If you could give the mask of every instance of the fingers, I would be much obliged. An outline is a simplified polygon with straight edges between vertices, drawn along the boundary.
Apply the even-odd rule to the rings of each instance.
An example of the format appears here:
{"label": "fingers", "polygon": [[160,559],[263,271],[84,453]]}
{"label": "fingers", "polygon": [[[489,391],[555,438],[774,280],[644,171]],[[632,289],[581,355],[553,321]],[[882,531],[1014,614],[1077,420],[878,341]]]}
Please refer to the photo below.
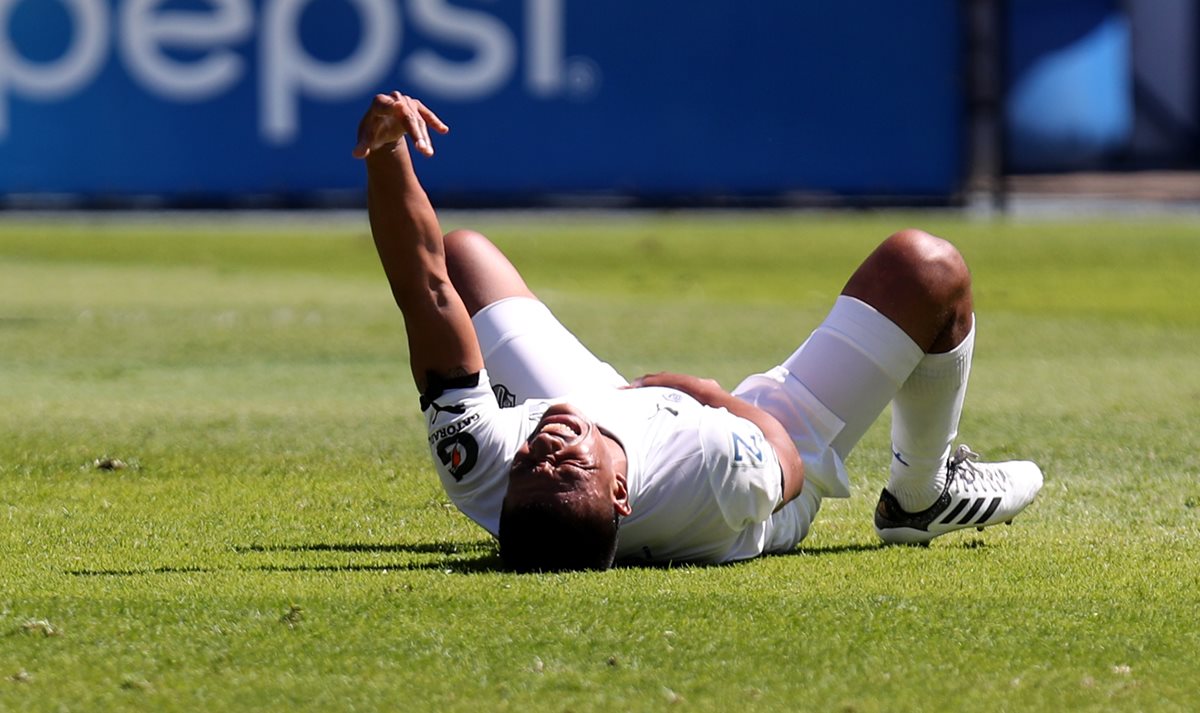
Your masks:
{"label": "fingers", "polygon": [[393,92],[392,96],[395,101],[393,111],[402,120],[406,133],[412,138],[415,148],[426,157],[432,156],[434,152],[428,129],[427,117],[433,114],[420,101],[408,96],[403,95],[398,92]]}
{"label": "fingers", "polygon": [[670,372],[657,372],[639,377],[631,382],[631,387],[636,388],[651,386],[660,386],[677,389],[693,394],[702,391],[724,391],[717,380],[689,375]]}
{"label": "fingers", "polygon": [[365,158],[375,149],[387,142],[384,136],[394,127],[393,113],[395,97],[383,94],[377,94],[374,98],[370,107],[359,123],[357,135],[357,142],[352,152],[352,156],[361,159]]}
{"label": "fingers", "polygon": [[426,123],[432,125],[438,133],[445,134],[449,132],[449,126],[444,123],[433,111],[418,101],[417,104],[422,116]]}
{"label": "fingers", "polygon": [[356,158],[365,158],[374,150],[386,144],[398,141],[406,134],[410,136],[417,151],[428,157],[433,155],[434,151],[429,131],[431,124],[438,133],[445,134],[450,129],[440,118],[420,101],[394,90],[390,95],[380,94],[375,97],[370,108],[359,124],[357,142],[351,154]]}
{"label": "fingers", "polygon": [[[428,126],[416,106],[412,106],[406,114],[405,118],[409,127],[408,132],[413,139],[415,148],[421,153],[427,157],[433,155],[433,147],[429,137]],[[415,99],[410,104],[416,104]]]}
{"label": "fingers", "polygon": [[629,388],[640,388],[654,385],[657,377],[662,373],[647,374],[636,378],[630,382]]}
{"label": "fingers", "polygon": [[431,156],[435,153],[429,132],[430,123],[440,133],[446,133],[449,129],[434,113],[418,100],[409,98],[412,107],[415,111],[410,116],[410,122],[415,130],[412,134],[417,149],[427,156]]}
{"label": "fingers", "polygon": [[365,159],[370,154],[371,149],[368,143],[360,139],[352,150],[352,157],[359,159]]}

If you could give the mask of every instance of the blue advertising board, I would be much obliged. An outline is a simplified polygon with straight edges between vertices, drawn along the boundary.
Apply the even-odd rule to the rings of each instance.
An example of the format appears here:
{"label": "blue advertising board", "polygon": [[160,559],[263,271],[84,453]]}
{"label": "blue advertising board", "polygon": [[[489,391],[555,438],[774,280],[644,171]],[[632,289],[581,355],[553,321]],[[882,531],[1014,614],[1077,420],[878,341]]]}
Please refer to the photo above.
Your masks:
{"label": "blue advertising board", "polygon": [[453,127],[421,172],[432,193],[505,198],[548,194],[620,193],[647,197],[828,193],[854,195],[946,196],[960,188],[964,173],[962,57],[957,0],[846,0],[836,3],[796,0],[704,0],[699,2],[544,0],[0,0],[0,194],[77,194],[91,197],[301,195],[360,189],[364,171],[350,156],[357,120],[374,93],[396,88],[422,98]]}

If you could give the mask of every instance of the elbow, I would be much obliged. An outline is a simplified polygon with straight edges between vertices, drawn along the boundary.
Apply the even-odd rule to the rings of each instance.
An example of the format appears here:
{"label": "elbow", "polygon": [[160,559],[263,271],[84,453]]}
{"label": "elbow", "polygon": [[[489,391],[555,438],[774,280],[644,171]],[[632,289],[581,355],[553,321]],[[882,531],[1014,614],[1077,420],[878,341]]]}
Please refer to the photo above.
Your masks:
{"label": "elbow", "polygon": [[412,265],[413,270],[406,275],[388,274],[393,296],[401,310],[406,312],[411,308],[426,308],[445,309],[456,302],[457,294],[445,270],[443,265],[436,264]]}
{"label": "elbow", "polygon": [[431,297],[431,300],[437,309],[445,309],[460,304],[460,297],[452,283],[447,276],[443,275],[429,277],[427,285],[427,289]]}
{"label": "elbow", "polygon": [[799,496],[803,488],[805,477],[805,471],[803,461],[794,446],[779,455],[783,492],[783,496],[780,506],[781,507]]}

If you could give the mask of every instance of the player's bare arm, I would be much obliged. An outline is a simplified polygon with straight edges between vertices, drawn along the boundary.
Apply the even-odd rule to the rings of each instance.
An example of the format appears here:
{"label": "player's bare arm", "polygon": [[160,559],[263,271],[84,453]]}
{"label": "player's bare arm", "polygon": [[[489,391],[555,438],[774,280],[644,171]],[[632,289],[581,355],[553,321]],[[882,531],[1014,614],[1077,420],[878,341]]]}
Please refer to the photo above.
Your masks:
{"label": "player's bare arm", "polygon": [[442,231],[435,213],[415,173],[406,136],[425,157],[434,155],[430,129],[445,135],[449,130],[446,124],[418,100],[396,92],[377,95],[360,122],[353,155],[365,161],[368,177],[368,208],[373,239],[395,299],[404,316],[413,377],[421,394],[426,394],[431,384],[478,372],[484,364],[468,312],[448,277]]}
{"label": "player's bare arm", "polygon": [[783,500],[780,507],[799,495],[803,486],[804,474],[803,462],[789,434],[780,422],[767,412],[728,393],[714,380],[679,373],[661,372],[640,377],[631,383],[631,387],[656,386],[672,388],[687,394],[702,404],[716,408],[724,408],[731,413],[754,423],[763,433],[775,451],[781,465],[783,486]]}

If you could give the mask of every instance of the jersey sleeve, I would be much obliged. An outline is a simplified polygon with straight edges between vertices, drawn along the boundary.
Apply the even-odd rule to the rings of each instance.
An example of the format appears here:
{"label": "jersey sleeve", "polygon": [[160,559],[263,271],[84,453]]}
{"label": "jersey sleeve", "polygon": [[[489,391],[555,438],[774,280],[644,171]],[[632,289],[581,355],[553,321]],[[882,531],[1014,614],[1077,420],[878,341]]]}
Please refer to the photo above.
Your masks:
{"label": "jersey sleeve", "polygon": [[774,449],[756,425],[723,409],[708,409],[701,426],[704,459],[708,480],[726,523],[735,531],[766,521],[783,499],[782,470]]}
{"label": "jersey sleeve", "polygon": [[498,533],[500,511],[507,484],[507,474],[511,457],[520,444],[526,409],[521,406],[505,409],[500,408],[485,372],[481,372],[478,384],[448,389],[431,399],[423,400],[429,445],[434,466],[445,491],[458,509],[494,535]]}

